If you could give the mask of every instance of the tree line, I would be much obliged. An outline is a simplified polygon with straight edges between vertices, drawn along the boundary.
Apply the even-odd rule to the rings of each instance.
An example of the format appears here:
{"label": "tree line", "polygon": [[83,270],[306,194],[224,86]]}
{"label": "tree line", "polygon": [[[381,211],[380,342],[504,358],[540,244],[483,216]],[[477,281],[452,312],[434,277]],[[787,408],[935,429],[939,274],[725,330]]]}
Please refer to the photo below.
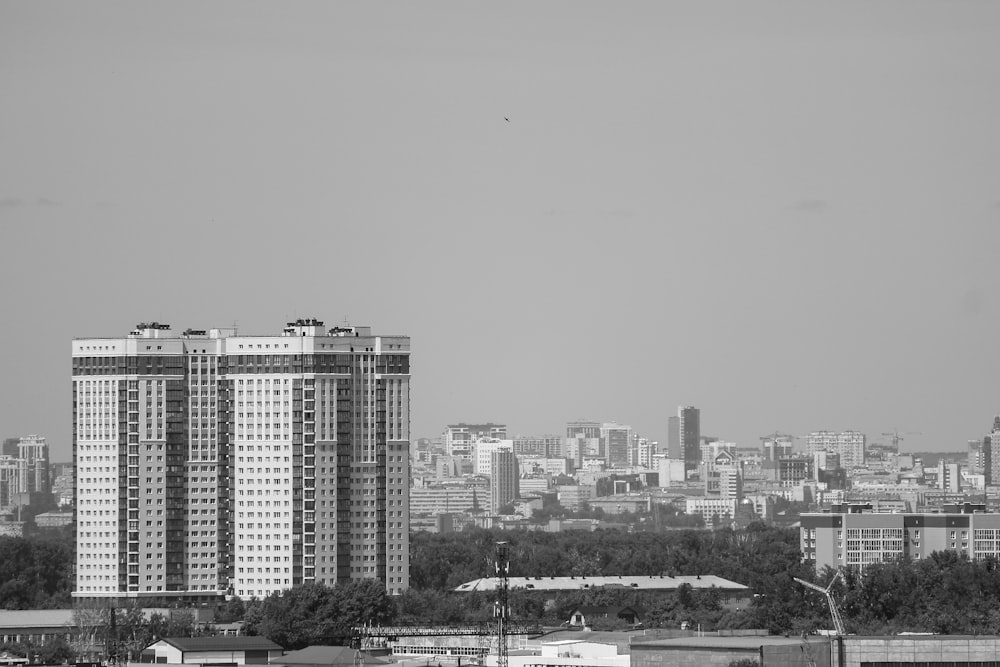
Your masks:
{"label": "tree line", "polygon": [[[352,581],[331,588],[313,583],[260,599],[232,600],[216,609],[216,621],[245,620],[245,632],[268,637],[289,649],[316,643],[344,643],[353,625],[397,623],[444,624],[491,620],[495,597],[490,593],[453,591],[459,584],[493,575],[496,542],[508,542],[511,576],[715,575],[748,586],[749,594],[742,604],[727,603],[718,592],[682,586],[672,594],[619,588],[550,592],[515,589],[509,592],[513,618],[557,627],[580,606],[630,606],[639,608],[646,628],[678,628],[683,621],[706,630],[762,627],[776,634],[799,634],[832,627],[825,597],[794,582],[793,576],[825,585],[833,576],[831,569],[818,573],[800,559],[798,531],[754,523],[741,530],[681,530],[659,533],[606,530],[556,533],[476,530],[450,534],[415,533],[411,537],[411,587],[399,596],[388,596],[377,580]],[[973,561],[952,552],[939,552],[926,559],[871,565],[860,572],[851,570],[832,588],[849,632],[860,634],[889,634],[903,631],[982,634],[1000,632],[1000,565],[995,558]],[[0,601],[5,608],[70,607],[72,548],[64,543],[42,535],[24,539],[0,538]],[[119,639],[133,652],[158,637],[213,631],[182,616],[145,618],[130,609],[118,610]],[[624,627],[620,620],[598,620],[596,630]],[[93,626],[106,628],[108,620],[99,616]]]}

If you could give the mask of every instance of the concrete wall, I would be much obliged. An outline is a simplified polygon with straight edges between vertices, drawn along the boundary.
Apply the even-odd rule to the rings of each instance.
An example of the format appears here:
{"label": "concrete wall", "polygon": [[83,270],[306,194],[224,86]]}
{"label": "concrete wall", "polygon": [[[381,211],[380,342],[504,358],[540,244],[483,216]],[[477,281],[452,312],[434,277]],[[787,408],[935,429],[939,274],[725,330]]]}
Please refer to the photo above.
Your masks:
{"label": "concrete wall", "polygon": [[763,646],[764,658],[763,667],[809,667],[813,664],[817,667],[830,667],[831,647],[829,641],[810,638],[810,640],[797,646],[791,645]]}
{"label": "concrete wall", "polygon": [[631,667],[727,667],[731,662],[745,658],[759,661],[760,657],[759,650],[750,648],[707,648],[703,649],[686,647],[669,648],[661,646],[651,646],[647,648],[639,645],[633,645],[631,653]]}
{"label": "concrete wall", "polygon": [[844,646],[842,667],[859,667],[864,662],[894,662],[898,663],[929,662],[964,663],[1000,661],[1000,636],[990,636],[943,636],[847,637],[843,639]]}

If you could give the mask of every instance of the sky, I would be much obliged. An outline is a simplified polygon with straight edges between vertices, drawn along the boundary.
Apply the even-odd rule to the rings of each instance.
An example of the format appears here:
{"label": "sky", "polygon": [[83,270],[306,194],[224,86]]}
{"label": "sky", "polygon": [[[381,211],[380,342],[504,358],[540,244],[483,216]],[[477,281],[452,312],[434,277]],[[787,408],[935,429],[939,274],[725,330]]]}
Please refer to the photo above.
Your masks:
{"label": "sky", "polygon": [[450,422],[507,423],[512,434],[562,433],[568,420],[582,418],[631,424],[639,434],[666,442],[668,417],[682,404],[700,407],[703,433],[751,447],[766,433],[858,429],[878,443],[893,429],[906,434],[903,451],[959,450],[988,431],[1000,406],[998,258],[1000,254],[1000,3],[967,1],[463,2],[0,2],[0,437],[43,434],[60,461],[71,455],[70,339],[124,335],[140,321],[158,320],[181,330],[237,325],[244,334],[277,334],[288,320],[308,316],[412,337],[411,436],[438,436]]}

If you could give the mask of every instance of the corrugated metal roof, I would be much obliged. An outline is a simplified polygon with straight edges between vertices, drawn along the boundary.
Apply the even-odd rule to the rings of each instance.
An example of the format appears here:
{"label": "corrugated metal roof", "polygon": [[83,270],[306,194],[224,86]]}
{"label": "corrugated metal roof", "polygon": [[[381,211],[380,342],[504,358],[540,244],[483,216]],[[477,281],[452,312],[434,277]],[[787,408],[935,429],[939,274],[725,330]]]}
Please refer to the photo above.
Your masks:
{"label": "corrugated metal roof", "polygon": [[228,651],[267,650],[272,651],[283,650],[281,646],[264,637],[252,636],[216,636],[214,637],[166,638],[161,640],[183,651]]}
{"label": "corrugated metal roof", "polygon": [[[683,584],[687,584],[696,589],[707,589],[716,588],[724,591],[745,592],[749,590],[747,586],[712,575],[658,576],[644,576],[623,575],[619,576],[557,577],[509,577],[509,587],[544,591],[575,590],[601,587],[616,588],[630,588],[642,590],[674,590]],[[495,591],[497,586],[497,578],[481,578],[462,584],[453,590],[459,592],[482,591]]]}

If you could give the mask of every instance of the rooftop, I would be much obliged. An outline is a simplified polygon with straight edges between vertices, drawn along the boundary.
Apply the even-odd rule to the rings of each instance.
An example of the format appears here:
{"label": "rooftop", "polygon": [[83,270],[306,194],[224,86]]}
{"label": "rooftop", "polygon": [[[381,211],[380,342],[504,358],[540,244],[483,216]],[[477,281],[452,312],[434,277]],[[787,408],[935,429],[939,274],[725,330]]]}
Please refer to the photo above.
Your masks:
{"label": "rooftop", "polygon": [[[606,587],[611,588],[631,588],[641,590],[675,590],[683,584],[687,584],[696,589],[709,589],[714,588],[726,591],[749,591],[749,587],[712,575],[658,576],[617,575],[613,576],[560,577],[509,577],[509,588],[548,591],[571,590]],[[493,591],[497,588],[497,578],[481,578],[460,585],[453,590],[458,592]]]}
{"label": "rooftop", "polygon": [[[750,636],[704,636],[700,637],[696,636],[645,641],[637,639],[632,642],[632,648],[654,647],[678,649],[685,648],[757,649],[765,645],[802,645],[802,637],[767,636],[763,635],[752,635]],[[818,643],[827,643],[827,638],[813,637],[809,640]]]}
{"label": "rooftop", "polygon": [[183,651],[232,651],[261,650],[278,651],[283,650],[281,646],[264,637],[252,636],[215,636],[209,637],[164,638],[160,640]]}

